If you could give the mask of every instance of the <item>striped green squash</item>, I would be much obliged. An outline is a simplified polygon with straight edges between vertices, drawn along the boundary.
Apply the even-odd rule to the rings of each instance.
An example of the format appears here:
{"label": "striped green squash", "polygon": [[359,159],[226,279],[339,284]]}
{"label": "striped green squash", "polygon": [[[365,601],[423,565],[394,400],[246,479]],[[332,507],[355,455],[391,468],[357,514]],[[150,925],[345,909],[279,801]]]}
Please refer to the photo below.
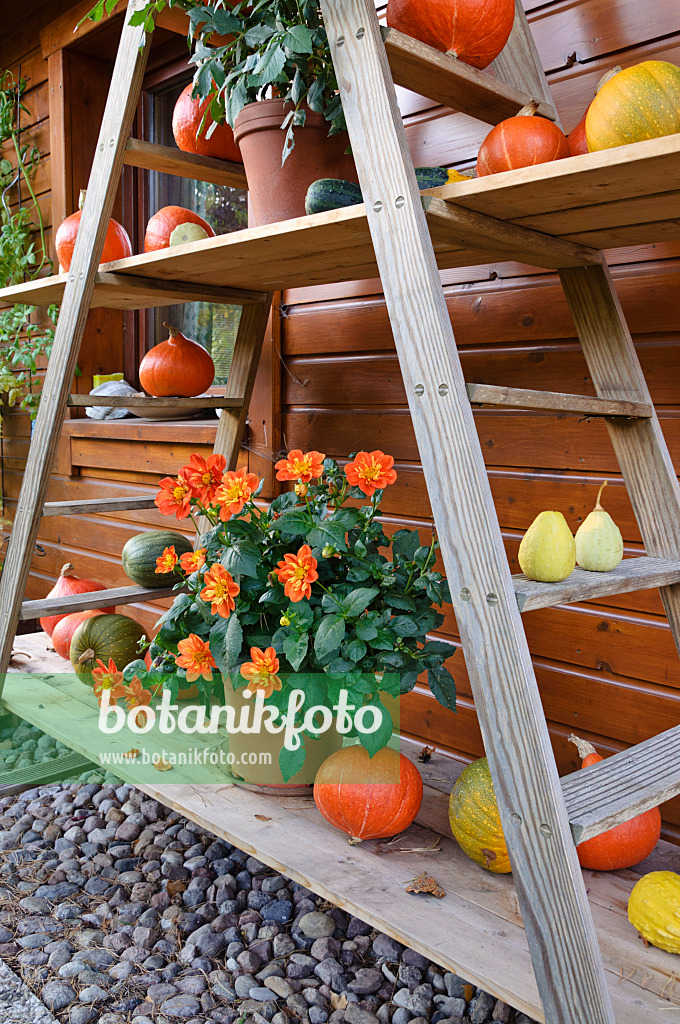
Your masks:
{"label": "striped green squash", "polygon": [[170,530],[156,530],[137,535],[129,539],[123,548],[122,555],[123,568],[126,574],[133,582],[146,587],[169,587],[183,578],[180,572],[156,574],[156,561],[167,547],[173,546],[178,557],[193,550],[192,542],[183,535]]}
{"label": "striped green squash", "polygon": [[113,659],[119,671],[129,663],[139,657],[138,646],[145,633],[143,627],[135,620],[127,616],[118,614],[102,614],[85,620],[78,626],[72,638],[70,650],[70,659],[76,673],[84,684],[91,686],[95,683],[91,673],[100,659],[108,668],[109,660]]}

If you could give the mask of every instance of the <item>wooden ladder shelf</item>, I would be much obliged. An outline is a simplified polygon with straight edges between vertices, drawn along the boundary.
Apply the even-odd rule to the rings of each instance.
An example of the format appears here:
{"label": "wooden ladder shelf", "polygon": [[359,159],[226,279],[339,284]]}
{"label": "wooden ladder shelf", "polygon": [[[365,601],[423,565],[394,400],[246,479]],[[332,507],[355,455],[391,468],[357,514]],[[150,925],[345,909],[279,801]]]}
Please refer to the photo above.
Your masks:
{"label": "wooden ladder shelf", "polygon": [[[223,409],[215,447],[235,466],[274,289],[363,277],[380,273],[485,747],[487,751],[545,1020],[552,1024],[615,1024],[614,1010],[574,842],[593,836],[680,792],[680,727],[560,781],[521,618],[521,611],[648,587],[659,587],[676,645],[680,644],[680,489],[601,247],[680,238],[679,193],[673,189],[680,161],[679,136],[442,187],[420,196],[396,99],[395,82],[494,125],[534,98],[543,116],[558,119],[520,0],[510,41],[494,65],[495,77],[475,70],[393,30],[381,30],[372,0],[321,0],[365,204],[123,260],[99,270],[103,241],[123,163],[228,184],[243,184],[242,169],[128,139],[148,51],[142,30],[125,24],[70,273],[1,291],[0,302],[63,302],[0,588],[1,669],[7,669],[19,618],[163,596],[164,591],[127,587],[61,600],[22,602],[41,516],[152,506],[147,497],[44,504],[58,439],[67,405],[97,404],[94,398],[67,394],[90,306],[128,309],[203,299],[243,305],[231,375],[223,397],[195,403]],[[563,584],[541,584],[510,574],[470,404],[568,411],[605,418],[648,554],[603,575],[576,570]],[[437,268],[477,264],[503,257],[558,271],[598,396],[562,395],[465,383]],[[265,836],[257,854],[277,863]],[[190,796],[185,804],[198,821],[203,815]],[[120,400],[121,405],[144,405],[142,398]],[[309,883],[326,892],[326,885],[309,874]]]}

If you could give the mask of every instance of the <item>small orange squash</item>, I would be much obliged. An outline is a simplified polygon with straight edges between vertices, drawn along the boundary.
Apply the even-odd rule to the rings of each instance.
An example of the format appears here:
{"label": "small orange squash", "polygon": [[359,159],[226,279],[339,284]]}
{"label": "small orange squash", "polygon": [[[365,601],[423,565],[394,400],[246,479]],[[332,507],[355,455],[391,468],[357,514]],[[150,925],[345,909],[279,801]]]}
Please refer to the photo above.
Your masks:
{"label": "small orange squash", "polygon": [[319,811],[330,823],[356,840],[392,837],[409,826],[420,809],[423,793],[422,779],[416,767],[403,755],[389,747],[382,748],[371,758],[363,745],[355,745],[339,749],[324,761],[316,775],[314,786],[314,799]]}
{"label": "small orange squash", "polygon": [[533,101],[513,117],[505,120],[494,127],[484,140],[478,154],[477,173],[482,176],[565,158],[571,155],[568,141],[561,129],[553,122],[534,115],[538,105]]}
{"label": "small orange squash", "polygon": [[139,376],[141,385],[148,394],[157,397],[177,396],[184,397],[194,397],[201,394],[212,385],[215,374],[215,367],[211,356],[201,345],[187,338],[178,330],[165,323],[170,333],[169,339],[152,348],[144,357],[140,365]]}
{"label": "small orange squash", "polygon": [[614,73],[609,72],[600,83],[597,93],[589,108],[586,119],[586,133],[589,151],[596,151],[669,135],[680,132],[680,68],[666,61],[646,61],[624,70],[616,69]]}
{"label": "small orange squash", "polygon": [[485,68],[500,54],[508,40],[514,23],[515,11],[515,0],[388,0],[386,20],[388,25],[441,51],[450,53],[466,64],[481,69]]}
{"label": "small orange squash", "polygon": [[71,642],[73,635],[78,627],[85,619],[94,617],[105,613],[103,609],[94,609],[72,613],[61,618],[54,628],[52,635],[52,644],[56,653],[61,657],[68,661],[69,659]]}
{"label": "small orange squash", "polygon": [[[71,595],[88,593],[106,589],[104,585],[95,581],[76,577],[74,566],[70,563],[66,563],[62,568],[60,574],[52,590],[48,593],[47,598],[67,597]],[[64,613],[60,615],[47,616],[40,619],[40,626],[48,636],[52,637],[53,631],[58,622],[70,613]],[[115,606],[100,610],[106,613],[115,613]]]}
{"label": "small orange squash", "polygon": [[[81,190],[78,211],[66,218],[58,228],[55,238],[55,247],[59,264],[66,273],[70,268],[86,195],[86,190]],[[107,231],[101,258],[102,264],[132,256],[132,248],[129,236],[121,224],[111,218]]]}
{"label": "small orange squash", "polygon": [[589,152],[587,142],[585,124],[586,125],[587,109],[578,123],[567,136],[570,152],[572,156],[585,154]]}
{"label": "small orange squash", "polygon": [[502,828],[487,758],[483,757],[466,766],[454,785],[449,802],[449,822],[454,837],[465,854],[482,867],[494,873],[509,873],[511,869],[507,848]]}
{"label": "small orange squash", "polygon": [[[594,870],[610,871],[629,868],[641,862],[650,854],[660,839],[661,831],[661,816],[658,808],[653,808],[633,818],[616,826],[609,830],[579,844],[576,848],[580,864],[584,867]],[[603,760],[592,745],[572,734],[568,741],[575,744],[582,759],[582,769]]]}
{"label": "small orange squash", "polygon": [[167,206],[160,209],[148,222],[144,242],[144,251],[149,252],[197,241],[210,237],[214,237],[215,233],[211,226],[201,217],[192,211],[178,206]]}
{"label": "small orange squash", "polygon": [[208,138],[208,132],[215,122],[208,112],[202,132],[200,130],[204,115],[211,102],[211,98],[201,100],[192,98],[193,84],[189,84],[180,95],[174,109],[172,123],[173,134],[178,148],[183,151],[209,157],[243,163],[240,151],[235,141],[232,128],[227,124],[219,124]]}

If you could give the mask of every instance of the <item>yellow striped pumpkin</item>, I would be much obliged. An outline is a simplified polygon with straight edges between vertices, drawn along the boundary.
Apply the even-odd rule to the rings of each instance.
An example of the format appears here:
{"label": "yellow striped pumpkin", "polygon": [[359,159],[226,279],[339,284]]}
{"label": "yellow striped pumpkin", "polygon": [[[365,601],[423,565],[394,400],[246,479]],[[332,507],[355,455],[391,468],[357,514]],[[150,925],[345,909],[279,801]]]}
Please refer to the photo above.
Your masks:
{"label": "yellow striped pumpkin", "polygon": [[586,120],[586,134],[589,152],[616,147],[680,132],[680,68],[668,62],[660,61],[646,61],[611,75],[605,76],[588,110]]}
{"label": "yellow striped pumpkin", "polygon": [[460,847],[474,862],[493,873],[509,873],[511,868],[487,759],[485,757],[473,762],[464,769],[455,784],[449,800],[449,819],[452,832]]}

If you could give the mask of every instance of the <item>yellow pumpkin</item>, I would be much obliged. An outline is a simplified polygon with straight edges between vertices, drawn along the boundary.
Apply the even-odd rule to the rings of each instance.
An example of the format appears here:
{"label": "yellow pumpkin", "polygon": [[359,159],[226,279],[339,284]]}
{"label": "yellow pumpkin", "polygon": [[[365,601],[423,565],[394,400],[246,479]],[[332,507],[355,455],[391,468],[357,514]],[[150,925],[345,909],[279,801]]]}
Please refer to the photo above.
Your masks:
{"label": "yellow pumpkin", "polygon": [[668,871],[655,871],[645,875],[637,882],[630,895],[628,905],[628,916],[631,923],[645,940],[655,946],[672,953],[680,953],[680,874]]}
{"label": "yellow pumpkin", "polygon": [[646,61],[611,75],[605,76],[588,110],[586,118],[586,137],[589,152],[611,148],[680,132],[680,68],[668,62],[660,61]]}
{"label": "yellow pumpkin", "polygon": [[456,781],[449,802],[449,820],[452,833],[463,851],[477,864],[493,873],[509,873],[511,868],[487,759],[483,757],[467,766]]}

